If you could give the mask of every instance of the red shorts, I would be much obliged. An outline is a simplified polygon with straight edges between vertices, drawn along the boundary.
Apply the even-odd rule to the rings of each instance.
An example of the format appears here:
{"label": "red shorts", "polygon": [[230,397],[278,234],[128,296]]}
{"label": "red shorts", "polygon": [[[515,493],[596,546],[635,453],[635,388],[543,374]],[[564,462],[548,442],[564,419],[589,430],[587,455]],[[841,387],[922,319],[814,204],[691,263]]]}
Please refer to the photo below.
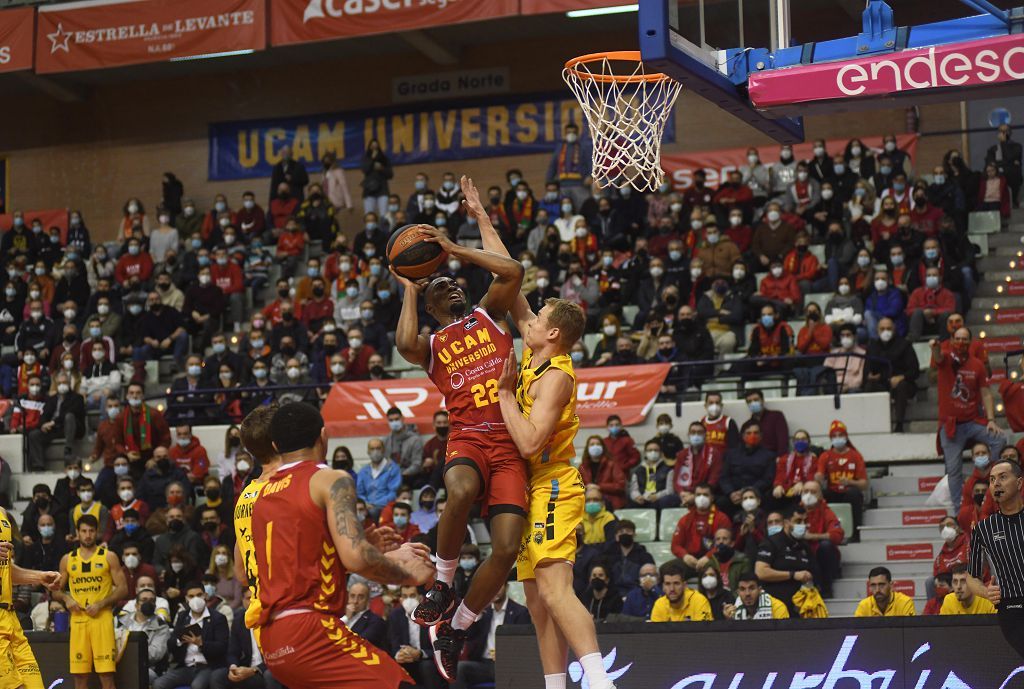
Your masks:
{"label": "red shorts", "polygon": [[481,481],[480,501],[485,516],[508,512],[526,516],[528,477],[526,465],[507,431],[494,429],[486,430],[471,430],[457,429],[452,431],[447,443],[446,470],[455,465],[470,465],[477,471]]}
{"label": "red shorts", "polygon": [[272,620],[260,630],[260,644],[266,665],[277,680],[291,689],[394,689],[403,683],[413,683],[412,679],[394,659],[353,632],[336,617],[320,613],[306,612]]}

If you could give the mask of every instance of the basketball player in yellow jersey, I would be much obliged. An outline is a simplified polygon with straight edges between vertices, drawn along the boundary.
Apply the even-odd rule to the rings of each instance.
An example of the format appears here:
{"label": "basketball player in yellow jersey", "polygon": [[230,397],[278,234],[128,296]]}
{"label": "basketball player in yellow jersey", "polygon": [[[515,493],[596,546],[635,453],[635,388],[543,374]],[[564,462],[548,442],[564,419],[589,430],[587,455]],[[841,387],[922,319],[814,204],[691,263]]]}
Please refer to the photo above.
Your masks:
{"label": "basketball player in yellow jersey", "polygon": [[243,420],[240,430],[242,445],[262,467],[261,475],[245,487],[236,504],[233,515],[236,540],[236,549],[234,561],[236,579],[248,586],[252,594],[251,601],[245,613],[245,623],[248,628],[254,629],[258,644],[259,636],[256,626],[261,610],[257,587],[257,567],[252,532],[252,516],[253,508],[269,476],[273,474],[281,464],[280,457],[274,448],[270,436],[270,422],[279,405],[274,404],[257,407]]}
{"label": "basketball player in yellow jersey", "polygon": [[116,653],[112,608],[115,603],[127,597],[128,587],[118,556],[97,543],[99,522],[94,516],[87,514],[80,518],[77,524],[78,547],[63,557],[60,563],[60,592],[67,586],[68,593],[56,593],[54,597],[61,597],[70,613],[70,657],[69,668],[74,678],[76,689],[87,689],[90,673],[95,669],[103,689],[115,689]]}
{"label": "basketball player in yellow jersey", "polygon": [[41,585],[55,591],[60,585],[60,573],[22,569],[13,563],[13,530],[10,516],[0,507],[0,689],[43,689],[43,683],[39,668],[13,607],[12,591],[14,585]]}
{"label": "basketball player in yellow jersey", "polygon": [[[517,577],[523,582],[532,619],[535,624],[545,678],[545,689],[565,689],[568,648],[580,659],[591,689],[615,689],[604,669],[593,619],[574,593],[572,568],[576,550],[575,527],[581,522],[585,504],[584,486],[578,470],[570,464],[575,455],[573,443],[579,423],[576,413],[576,378],[569,355],[570,347],[584,335],[586,316],[578,305],[561,299],[549,299],[536,316],[521,293],[510,314],[523,338],[524,347],[522,368],[517,371],[514,355],[507,359],[499,383],[499,403],[508,431],[523,457],[528,461],[530,473],[528,520],[517,564]],[[476,188],[471,179],[461,178],[467,213],[476,218],[485,250],[509,256],[506,249],[482,205]]]}

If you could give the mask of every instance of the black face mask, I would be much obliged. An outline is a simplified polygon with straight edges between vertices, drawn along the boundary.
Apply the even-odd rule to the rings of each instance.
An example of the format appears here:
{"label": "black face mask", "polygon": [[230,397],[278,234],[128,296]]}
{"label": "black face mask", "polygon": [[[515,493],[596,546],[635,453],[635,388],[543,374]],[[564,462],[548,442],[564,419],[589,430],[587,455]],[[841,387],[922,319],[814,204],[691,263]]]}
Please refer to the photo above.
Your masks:
{"label": "black face mask", "polygon": [[168,529],[171,531],[176,533],[181,531],[184,527],[184,522],[179,519],[172,519],[167,522]]}
{"label": "black face mask", "polygon": [[628,548],[634,546],[635,536],[632,534],[621,534],[618,538],[618,543],[623,547]]}
{"label": "black face mask", "polygon": [[41,497],[39,498],[35,498],[33,502],[38,509],[46,509],[50,503],[50,499],[45,497]]}
{"label": "black face mask", "polygon": [[169,458],[162,458],[157,461],[157,468],[161,473],[165,473],[169,471],[171,466]]}
{"label": "black face mask", "polygon": [[289,289],[285,288],[287,289],[279,289],[277,292],[280,298],[284,299],[288,298],[289,294]]}
{"label": "black face mask", "polygon": [[425,500],[421,500],[420,503],[421,509],[427,511],[432,511],[434,507],[434,501]]}
{"label": "black face mask", "polygon": [[155,601],[146,601],[140,604],[139,609],[142,614],[147,617],[151,617],[155,614],[156,606]]}
{"label": "black face mask", "polygon": [[285,346],[281,348],[281,353],[285,355],[291,357],[296,353],[296,348],[293,346]]}
{"label": "black face mask", "polygon": [[735,551],[733,547],[726,544],[719,544],[716,548],[716,558],[721,562],[726,562],[731,560],[735,553]]}
{"label": "black face mask", "polygon": [[973,495],[973,499],[976,505],[980,506],[983,504],[985,497],[985,493],[978,493]]}
{"label": "black face mask", "polygon": [[595,578],[591,580],[590,584],[593,591],[597,592],[601,592],[606,590],[608,586],[604,580]]}
{"label": "black face mask", "polygon": [[208,500],[218,500],[220,497],[220,488],[210,488],[205,491],[205,495]]}
{"label": "black face mask", "polygon": [[813,322],[820,321],[821,316],[817,311],[807,313],[807,319]]}
{"label": "black face mask", "polygon": [[325,292],[324,288],[320,287],[315,287],[312,291],[313,295],[317,297],[323,297],[325,293]]}
{"label": "black face mask", "polygon": [[294,313],[290,311],[281,313],[282,320],[291,323],[294,319]]}
{"label": "black face mask", "polygon": [[203,522],[202,524],[203,530],[210,532],[216,531],[218,527],[217,522]]}
{"label": "black face mask", "polygon": [[341,460],[336,460],[332,461],[332,469],[338,470],[351,471],[353,467],[353,462],[349,459],[343,459]]}
{"label": "black face mask", "polygon": [[370,367],[370,371],[371,375],[377,376],[381,376],[384,370],[382,366],[378,365]]}
{"label": "black face mask", "polygon": [[439,437],[445,438],[449,435],[450,429],[449,425],[444,427],[439,427],[435,429],[436,432]]}
{"label": "black face mask", "polygon": [[[325,353],[329,356],[335,354],[338,350],[337,345],[325,345],[323,349]],[[375,368],[380,368],[379,366]],[[372,373],[372,368],[371,371]]]}
{"label": "black face mask", "polygon": [[232,447],[236,447],[240,445],[240,437],[232,436],[228,438],[228,445]]}

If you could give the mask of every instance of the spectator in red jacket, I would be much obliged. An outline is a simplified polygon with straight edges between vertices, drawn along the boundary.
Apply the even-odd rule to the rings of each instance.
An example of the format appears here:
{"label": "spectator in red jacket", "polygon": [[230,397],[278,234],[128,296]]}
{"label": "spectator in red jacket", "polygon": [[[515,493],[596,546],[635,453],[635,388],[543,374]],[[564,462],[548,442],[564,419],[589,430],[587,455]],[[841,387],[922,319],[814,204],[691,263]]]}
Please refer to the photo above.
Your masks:
{"label": "spectator in red jacket", "polygon": [[745,393],[745,400],[751,417],[741,425],[740,431],[742,434],[750,425],[756,425],[760,428],[762,446],[780,456],[789,449],[789,436],[788,423],[783,412],[765,408],[764,393],[759,389],[748,388]]}
{"label": "spectator in red jacket", "polygon": [[284,226],[284,231],[278,239],[275,257],[275,261],[281,265],[283,275],[293,275],[305,248],[306,236],[297,220],[289,217]]}
{"label": "spectator in red jacket", "polygon": [[806,233],[800,233],[796,237],[794,249],[787,253],[783,260],[784,273],[790,275],[795,279],[802,294],[811,292],[814,284],[820,276],[821,266],[817,257],[809,251],[810,239]]}
{"label": "spectator in red jacket", "polygon": [[795,277],[785,272],[782,261],[778,259],[772,259],[770,266],[769,274],[762,279],[758,293],[751,296],[750,303],[758,308],[771,304],[782,318],[789,318],[802,303],[802,293]]}
{"label": "spectator in red jacket", "polygon": [[1006,178],[999,174],[998,168],[995,163],[990,163],[986,166],[984,176],[979,181],[976,210],[983,211],[998,210],[1002,218],[1010,218],[1010,195]]}
{"label": "spectator in red jacket", "polygon": [[829,434],[831,447],[820,454],[815,479],[825,487],[824,498],[832,502],[850,503],[852,509],[855,529],[861,524],[864,496],[869,484],[863,457],[849,441],[847,427],[841,421],[835,420],[831,424]]}
{"label": "spectator in red jacket", "polygon": [[266,212],[256,201],[253,192],[245,191],[242,197],[242,208],[235,213],[235,223],[245,238],[247,243],[253,239],[261,239],[266,229]]}
{"label": "spectator in red jacket", "polygon": [[175,428],[176,441],[174,446],[169,449],[169,456],[186,474],[190,482],[194,485],[201,485],[209,470],[209,460],[207,452],[198,439],[193,436],[191,427],[185,423]]}
{"label": "spectator in red jacket", "polygon": [[823,322],[821,310],[818,304],[811,303],[806,306],[805,313],[805,323],[798,333],[796,347],[798,353],[803,355],[826,354],[830,352],[832,346],[833,332],[830,326]]}
{"label": "spectator in red jacket", "polygon": [[312,280],[311,297],[301,303],[301,321],[312,334],[319,332],[324,322],[333,318],[334,310],[334,303],[328,295],[324,278],[317,277]]}
{"label": "spectator in red jacket", "polygon": [[731,213],[735,210],[744,213],[750,211],[753,207],[753,193],[749,186],[742,183],[742,173],[738,170],[733,170],[728,173],[727,181],[721,185],[713,197],[712,204],[719,214]]}
{"label": "spectator in red jacket", "polygon": [[951,573],[953,567],[958,564],[969,564],[969,534],[961,529],[956,519],[951,516],[946,516],[941,519],[938,524],[939,531],[943,544],[933,564],[933,577],[943,573]]}
{"label": "spectator in red jacket", "polygon": [[290,186],[287,182],[281,182],[278,187],[276,196],[270,201],[269,210],[269,214],[272,226],[272,231],[275,236],[281,236],[280,230],[285,227],[287,222],[293,217],[299,206],[299,199],[293,195]]}
{"label": "spectator in red jacket", "polygon": [[606,420],[606,425],[609,435],[603,439],[607,453],[626,473],[640,462],[640,453],[628,431],[623,427],[621,419],[618,415],[609,415]]}
{"label": "spectator in red jacket", "polygon": [[952,592],[952,574],[947,572],[935,576],[933,581],[934,589],[934,595],[926,602],[921,615],[939,615],[943,603],[946,596]]}
{"label": "spectator in red jacket", "polygon": [[359,327],[353,327],[348,330],[347,334],[349,346],[342,350],[340,354],[346,363],[345,368],[348,380],[367,380],[369,376],[369,359],[377,351],[371,346],[364,343],[363,332]]}
{"label": "spectator in red jacket", "polygon": [[397,533],[405,544],[420,533],[419,527],[413,524],[410,520],[412,510],[408,502],[396,502],[393,506],[391,520],[381,525],[391,527]]}
{"label": "spectator in red jacket", "polygon": [[778,457],[776,467],[775,479],[773,483],[772,496],[778,503],[790,503],[798,499],[803,493],[804,484],[814,480],[818,462],[818,458],[811,449],[809,432],[802,429],[796,431],[793,435],[793,450]]}
{"label": "spectator in red jacket", "polygon": [[746,253],[749,249],[751,245],[753,231],[749,224],[744,222],[744,215],[742,211],[738,210],[732,210],[729,215],[729,225],[724,232],[736,245],[741,253]]}
{"label": "spectator in red jacket", "polygon": [[905,311],[909,321],[908,339],[913,341],[920,340],[925,333],[938,335],[946,331],[946,318],[956,310],[955,297],[950,290],[942,286],[940,268],[932,266],[926,269],[925,285],[916,288],[910,295]]}
{"label": "spectator in red jacket", "polygon": [[928,199],[927,186],[922,180],[915,186],[913,198],[914,200],[913,207],[910,211],[911,221],[916,230],[926,237],[935,237],[939,235],[941,221],[945,214],[941,208],[931,205]]}
{"label": "spectator in red jacket", "polygon": [[806,514],[806,532],[803,537],[817,565],[817,575],[815,580],[824,598],[832,597],[832,582],[840,576],[840,555],[839,546],[845,538],[845,533],[837,517],[823,496],[820,484],[816,481],[804,482],[801,501]]}
{"label": "spectator in red jacket", "polygon": [[138,239],[133,238],[128,241],[128,251],[119,258],[115,267],[115,279],[121,285],[125,292],[134,291],[143,287],[150,279],[153,272],[154,264],[148,252],[144,252]]}
{"label": "spectator in red jacket", "polygon": [[713,490],[717,489],[722,467],[722,455],[706,443],[706,429],[700,421],[694,421],[689,425],[688,437],[689,445],[677,453],[673,473],[673,486],[680,499],[681,505],[685,507],[693,507],[696,487],[703,484],[710,485]]}
{"label": "spectator in red jacket", "polygon": [[697,486],[694,493],[694,508],[680,519],[672,538],[671,551],[677,557],[694,573],[705,565],[714,546],[714,534],[720,529],[730,529],[732,525],[730,518],[718,510],[714,504],[711,486],[705,483]]}
{"label": "spectator in red jacket", "polygon": [[580,470],[584,485],[595,484],[600,488],[605,500],[613,511],[623,508],[626,504],[626,486],[628,479],[628,474],[622,466],[611,457],[599,435],[592,435],[587,438],[586,445],[586,453],[581,462]]}
{"label": "spectator in red jacket", "polygon": [[984,518],[983,511],[986,501],[992,501],[987,483],[977,482],[973,486],[968,498],[963,499],[957,515],[957,523],[964,532],[971,533],[975,525]]}
{"label": "spectator in red jacket", "polygon": [[232,323],[241,323],[243,315],[244,297],[244,281],[242,269],[237,263],[229,258],[226,248],[220,247],[215,250],[213,263],[210,268],[211,272],[211,277],[215,285],[221,289],[228,301],[229,314]]}

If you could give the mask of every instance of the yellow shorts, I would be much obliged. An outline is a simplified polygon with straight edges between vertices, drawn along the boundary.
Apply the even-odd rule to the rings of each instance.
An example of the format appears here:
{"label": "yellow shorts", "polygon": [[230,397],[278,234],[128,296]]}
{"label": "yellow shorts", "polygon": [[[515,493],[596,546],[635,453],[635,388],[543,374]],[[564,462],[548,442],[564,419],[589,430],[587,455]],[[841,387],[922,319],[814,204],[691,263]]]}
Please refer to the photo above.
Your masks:
{"label": "yellow shorts", "polygon": [[529,487],[527,524],[516,563],[518,580],[523,581],[535,578],[534,571],[538,564],[549,559],[574,563],[577,544],[575,531],[584,514],[585,496],[585,487],[578,469],[568,464],[559,463],[548,466],[532,467]]}
{"label": "yellow shorts", "polygon": [[13,611],[0,610],[0,689],[23,686],[27,689],[43,689],[43,683],[38,664],[16,615]]}
{"label": "yellow shorts", "polygon": [[105,673],[114,673],[116,669],[116,645],[112,612],[107,608],[95,617],[90,617],[83,612],[71,614],[70,624],[69,669],[72,674]]}

